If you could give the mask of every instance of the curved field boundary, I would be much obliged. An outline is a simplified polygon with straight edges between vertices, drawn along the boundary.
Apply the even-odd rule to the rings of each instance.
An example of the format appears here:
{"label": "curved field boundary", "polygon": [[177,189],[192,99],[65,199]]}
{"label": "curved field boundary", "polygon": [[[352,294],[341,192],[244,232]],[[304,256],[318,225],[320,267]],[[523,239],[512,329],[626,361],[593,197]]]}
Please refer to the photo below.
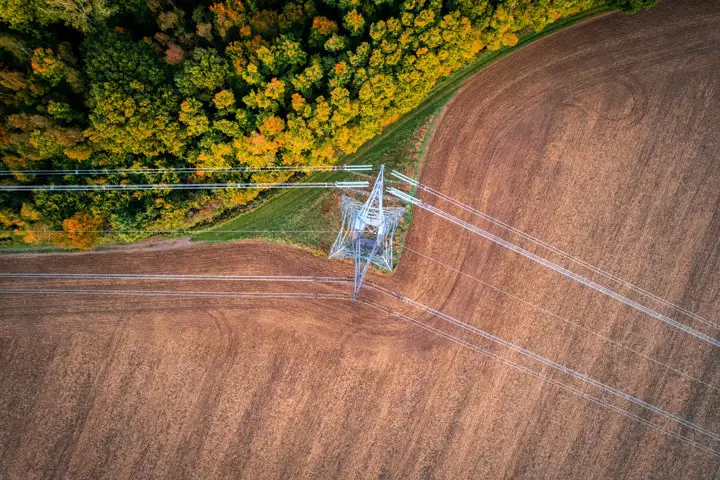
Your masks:
{"label": "curved field boundary", "polygon": [[[344,164],[376,164],[379,152],[408,134],[408,130],[413,131],[427,118],[442,107],[463,85],[475,75],[504,57],[538,40],[580,23],[612,12],[612,8],[601,6],[556,21],[541,32],[534,32],[521,35],[518,44],[513,47],[504,47],[496,51],[483,51],[476,60],[452,74],[433,88],[423,104],[386,127],[381,134],[367,142],[355,153],[343,157],[338,161]],[[306,202],[316,206],[326,196],[324,192],[317,191],[303,192],[281,191],[260,201],[250,208],[208,229],[214,231],[192,236],[193,241],[226,241],[241,238],[268,238],[262,235],[255,236],[242,234],[238,235],[231,232],[240,224],[244,229],[265,228],[269,225],[275,225],[271,217],[292,216],[300,202]],[[307,177],[306,181],[336,181],[342,178],[342,173],[334,172],[314,173]],[[317,248],[317,244],[308,240],[307,235],[290,235],[282,240],[288,243]],[[301,228],[315,228],[318,226],[312,223]],[[318,221],[313,215],[309,217],[308,222]],[[227,229],[227,234],[216,233]]]}

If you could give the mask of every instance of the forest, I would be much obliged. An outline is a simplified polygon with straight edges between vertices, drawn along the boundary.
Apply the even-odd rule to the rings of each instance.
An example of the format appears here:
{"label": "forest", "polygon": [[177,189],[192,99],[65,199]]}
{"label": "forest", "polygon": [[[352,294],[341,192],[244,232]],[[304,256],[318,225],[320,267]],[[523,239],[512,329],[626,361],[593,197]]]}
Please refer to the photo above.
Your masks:
{"label": "forest", "polygon": [[[219,173],[188,172],[50,176],[23,174],[21,170],[204,168],[328,165],[353,152],[407,112],[420,105],[437,82],[476,58],[481,51],[513,46],[524,32],[540,31],[559,18],[604,5],[632,12],[652,6],[656,0],[231,0],[216,2],[186,0],[0,0],[0,182],[5,185],[242,182],[283,182],[291,179],[292,172]],[[100,240],[100,232],[113,231],[115,241],[132,241],[151,235],[153,231],[187,229],[210,222],[225,212],[251,203],[261,190],[226,190],[164,190],[156,191],[0,192],[0,246],[3,242],[50,243],[64,247],[89,248]]]}

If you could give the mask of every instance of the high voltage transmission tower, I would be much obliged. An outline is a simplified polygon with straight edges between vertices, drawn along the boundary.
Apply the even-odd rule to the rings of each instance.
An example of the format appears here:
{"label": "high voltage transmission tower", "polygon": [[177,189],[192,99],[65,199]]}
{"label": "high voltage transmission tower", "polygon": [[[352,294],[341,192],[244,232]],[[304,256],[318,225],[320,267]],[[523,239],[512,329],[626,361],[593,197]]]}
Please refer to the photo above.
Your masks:
{"label": "high voltage transmission tower", "polygon": [[354,263],[354,282],[353,299],[357,298],[358,293],[368,269],[371,264],[386,270],[393,270],[393,239],[395,231],[405,211],[404,207],[383,207],[384,179],[384,166],[381,167],[373,188],[365,202],[363,203],[343,193],[342,198],[342,218],[340,230],[329,254],[329,258],[352,258]]}

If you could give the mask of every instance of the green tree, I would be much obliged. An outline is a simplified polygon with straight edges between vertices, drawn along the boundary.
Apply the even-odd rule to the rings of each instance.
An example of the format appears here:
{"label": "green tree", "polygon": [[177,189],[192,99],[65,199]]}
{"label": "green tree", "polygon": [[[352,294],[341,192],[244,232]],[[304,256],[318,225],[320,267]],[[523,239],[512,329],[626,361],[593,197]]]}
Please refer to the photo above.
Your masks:
{"label": "green tree", "polygon": [[89,103],[91,107],[89,137],[96,147],[110,152],[141,154],[154,156],[166,153],[180,154],[185,146],[181,127],[177,118],[180,101],[170,82],[168,69],[148,45],[135,42],[117,33],[105,33],[91,39],[86,45],[87,57],[87,73],[90,83]]}
{"label": "green tree", "polygon": [[[55,168],[230,167],[240,165],[329,165],[343,153],[351,153],[407,112],[420,105],[437,82],[474,59],[480,50],[515,45],[524,31],[540,31],[556,19],[599,5],[601,0],[289,0],[282,2],[261,0],[214,0],[206,7],[198,2],[159,0],[0,0],[0,162],[10,169]],[[86,248],[103,238],[84,236],[82,225],[106,224],[115,229],[185,228],[216,217],[225,209],[246,204],[258,195],[258,190],[212,192],[170,191],[134,192],[71,192],[61,195],[51,192],[0,196],[0,222],[8,229],[37,228],[45,233],[21,236],[27,241],[50,241],[67,246],[69,233],[78,247]],[[18,182],[52,182],[117,183],[130,180],[124,176],[45,179],[16,174]],[[290,177],[283,174],[224,174],[218,181],[282,181]],[[132,180],[147,183],[191,181],[170,173],[134,175]],[[608,0],[610,5],[631,12],[653,5],[655,0]],[[124,234],[111,239],[135,240],[138,234]],[[66,233],[51,233],[62,227]]]}
{"label": "green tree", "polygon": [[203,109],[202,102],[190,97],[181,103],[179,117],[180,122],[186,126],[186,131],[188,136],[197,136],[203,134],[209,130],[209,121]]}
{"label": "green tree", "polygon": [[53,86],[57,86],[60,82],[66,78],[69,72],[67,67],[61,59],[49,48],[38,48],[33,51],[31,59],[31,65],[34,74],[47,81]]}
{"label": "green tree", "polygon": [[117,9],[110,6],[106,0],[4,0],[0,5],[0,19],[14,28],[22,30],[31,30],[33,22],[45,25],[61,22],[68,26],[84,32],[90,31],[114,14]]}
{"label": "green tree", "polygon": [[343,24],[347,30],[351,33],[352,36],[358,36],[362,34],[364,29],[365,24],[365,20],[363,16],[355,8],[349,12],[343,17]]}
{"label": "green tree", "polygon": [[229,67],[227,61],[218,54],[216,50],[207,48],[195,48],[189,59],[183,64],[182,69],[175,78],[177,86],[182,94],[188,96],[194,96],[198,98],[209,100],[214,92],[225,86],[229,72]]}

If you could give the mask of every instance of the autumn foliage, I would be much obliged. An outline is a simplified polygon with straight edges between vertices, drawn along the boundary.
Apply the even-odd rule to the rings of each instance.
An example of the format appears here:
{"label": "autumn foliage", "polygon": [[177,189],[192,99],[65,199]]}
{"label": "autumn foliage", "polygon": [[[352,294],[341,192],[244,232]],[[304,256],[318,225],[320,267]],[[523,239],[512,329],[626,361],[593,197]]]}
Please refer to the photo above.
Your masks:
{"label": "autumn foliage", "polygon": [[87,249],[91,247],[99,235],[98,230],[103,223],[101,219],[90,215],[78,212],[70,218],[63,220],[63,229],[68,235],[69,240],[74,247],[81,249]]}
{"label": "autumn foliage", "polygon": [[[74,2],[52,2],[53,8],[37,9],[37,2],[0,2],[0,160],[7,169],[68,169],[190,167],[215,168],[282,165],[329,165],[380,133],[384,127],[421,104],[437,82],[474,59],[481,50],[515,46],[523,32],[540,31],[556,19],[602,4],[606,0],[291,0],[283,2],[227,0],[210,3],[162,0],[135,0],[124,2],[95,0],[78,9]],[[0,194],[0,218],[13,229],[64,230],[76,248],[89,248],[99,237],[88,230],[107,229],[140,234],[118,236],[129,241],[158,228],[188,228],[256,198],[258,191],[137,191]],[[251,182],[259,177],[242,173],[205,175],[149,174],[131,176],[39,177],[17,175],[10,183],[110,183]],[[628,11],[651,5],[654,0],[607,0]]]}

